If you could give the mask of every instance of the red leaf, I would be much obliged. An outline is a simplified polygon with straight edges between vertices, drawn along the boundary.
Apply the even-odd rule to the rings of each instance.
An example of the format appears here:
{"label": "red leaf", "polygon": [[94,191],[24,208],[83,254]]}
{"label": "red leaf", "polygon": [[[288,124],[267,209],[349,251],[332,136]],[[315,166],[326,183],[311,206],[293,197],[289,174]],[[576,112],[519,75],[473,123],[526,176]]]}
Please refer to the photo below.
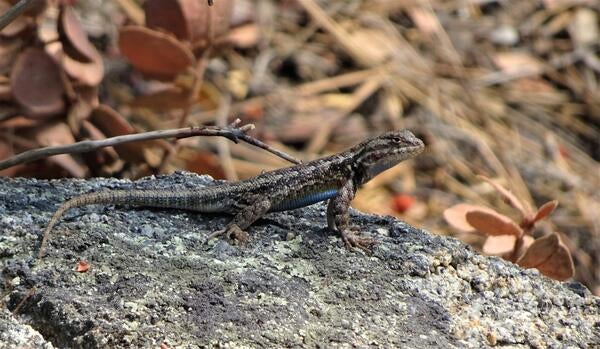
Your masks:
{"label": "red leaf", "polygon": [[65,105],[63,98],[63,86],[58,65],[52,59],[42,48],[31,47],[23,51],[14,64],[10,77],[12,93],[16,101],[28,112],[28,116],[48,116],[60,113],[64,111]]}
{"label": "red leaf", "polygon": [[121,28],[119,36],[119,48],[122,54],[142,73],[150,77],[163,80],[171,80],[178,74],[184,72],[194,61],[194,57],[189,47],[184,44],[171,35],[146,28],[137,26],[126,26]]}
{"label": "red leaf", "polygon": [[567,247],[562,242],[558,234],[555,233],[536,240],[516,263],[524,268],[536,267],[542,273],[547,276],[560,281],[568,279],[574,275],[574,267],[571,255]]}
{"label": "red leaf", "polygon": [[512,235],[500,235],[498,236],[488,236],[482,248],[483,252],[488,255],[501,255],[512,251],[514,247],[516,239],[516,236]]}
{"label": "red leaf", "polygon": [[76,271],[79,272],[86,272],[88,271],[90,267],[90,263],[86,261],[80,261],[77,266]]}
{"label": "red leaf", "polygon": [[476,229],[467,222],[466,218],[466,214],[471,211],[477,210],[481,211],[494,212],[493,210],[486,207],[468,204],[462,204],[455,205],[445,210],[443,214],[446,222],[455,228],[465,232],[475,232]]}
{"label": "red leaf", "polygon": [[522,232],[521,228],[510,218],[494,211],[491,212],[487,211],[476,210],[474,211],[467,212],[466,217],[467,222],[477,230],[484,234],[493,236],[502,235],[509,235],[520,236]]}
{"label": "red leaf", "polygon": [[539,208],[533,220],[533,222],[537,222],[545,218],[551,214],[557,206],[558,205],[558,201],[557,200],[553,200],[546,203]]}

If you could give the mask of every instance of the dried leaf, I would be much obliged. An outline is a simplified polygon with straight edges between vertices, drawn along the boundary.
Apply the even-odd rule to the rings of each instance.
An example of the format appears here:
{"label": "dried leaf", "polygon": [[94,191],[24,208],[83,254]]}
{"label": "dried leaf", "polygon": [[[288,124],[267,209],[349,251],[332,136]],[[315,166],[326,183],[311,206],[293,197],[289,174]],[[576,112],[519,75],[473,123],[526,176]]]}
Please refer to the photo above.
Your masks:
{"label": "dried leaf", "polygon": [[363,52],[368,55],[369,58],[374,64],[383,62],[388,58],[393,55],[396,48],[394,45],[394,41],[389,36],[390,34],[384,31],[375,29],[363,28],[354,31],[350,33],[351,40],[359,47],[363,48]]}
{"label": "dried leaf", "polygon": [[8,79],[5,81],[0,82],[0,101],[11,101],[12,99],[12,92],[10,84],[10,82]]}
{"label": "dried leaf", "polygon": [[[74,138],[68,125],[61,122],[57,122],[41,129],[35,133],[35,140],[42,146],[54,146],[71,144],[75,142]],[[65,170],[72,176],[78,178],[82,178],[86,176],[86,169],[75,160],[71,154],[62,154],[49,157],[47,160]]]}
{"label": "dried leaf", "polygon": [[557,232],[550,235],[536,240],[516,263],[524,268],[530,268],[535,267],[542,273],[547,276],[560,281],[566,280],[574,275],[574,267],[571,255],[567,247],[562,242]]}
{"label": "dried leaf", "polygon": [[238,48],[244,49],[256,46],[260,37],[260,31],[258,25],[253,23],[244,25],[231,29],[225,38],[224,41]]}
{"label": "dried leaf", "polygon": [[65,105],[63,98],[64,91],[60,75],[59,68],[49,55],[42,48],[30,47],[25,50],[17,59],[11,73],[11,88],[15,99],[25,110],[29,116],[43,117],[57,114],[64,111]]}
{"label": "dried leaf", "polygon": [[488,236],[482,248],[483,252],[488,255],[500,255],[511,252],[513,250],[517,237],[513,235],[501,235],[497,236]]}
{"label": "dried leaf", "polygon": [[92,106],[83,99],[79,99],[73,103],[70,108],[67,115],[67,122],[73,134],[78,135],[82,122],[88,118],[92,111]]}
{"label": "dried leaf", "polygon": [[58,31],[64,52],[75,60],[85,63],[93,62],[98,53],[89,40],[73,10],[70,6],[62,6],[60,12],[58,22]]}
{"label": "dried leaf", "polygon": [[517,264],[524,268],[531,268],[536,267],[540,265],[546,261],[551,255],[555,253],[558,248],[560,242],[559,237],[556,233],[549,235],[535,240],[535,241],[519,259],[517,262]]}
{"label": "dried leaf", "polygon": [[14,39],[10,40],[0,40],[0,74],[7,74],[11,72],[12,67],[15,62],[17,57],[20,53],[24,45],[23,41],[19,39]]}
{"label": "dried leaf", "polygon": [[548,202],[547,202],[539,208],[533,220],[533,222],[537,222],[545,218],[551,214],[554,211],[558,204],[558,200],[553,200]]}
{"label": "dried leaf", "polygon": [[552,278],[556,280],[563,281],[570,278],[574,275],[575,271],[573,261],[570,253],[567,247],[562,244],[560,244],[556,252],[546,261],[537,267],[538,270],[545,275]]}
{"label": "dried leaf", "polygon": [[171,80],[178,74],[184,72],[194,61],[194,56],[188,47],[170,35],[142,27],[134,26],[126,26],[120,29],[119,42],[119,47],[122,54],[131,62],[134,67],[147,76],[161,80]]}
{"label": "dried leaf", "polygon": [[408,9],[408,13],[412,20],[420,31],[427,35],[431,35],[439,33],[442,31],[442,27],[438,19],[435,14],[431,11],[427,9],[419,7],[413,7]]}
{"label": "dried leaf", "polygon": [[179,155],[186,161],[186,170],[197,173],[202,174],[207,174],[215,178],[221,179],[225,178],[225,174],[223,169],[220,163],[219,157],[212,152],[200,151],[195,151],[189,150],[184,153]]}
{"label": "dried leaf", "polygon": [[466,221],[479,232],[488,235],[496,236],[497,235],[509,235],[520,236],[522,232],[521,228],[510,218],[494,211],[490,212],[488,211],[474,210],[466,213]]}
{"label": "dried leaf", "polygon": [[494,63],[504,72],[508,74],[522,73],[527,72],[531,74],[541,73],[543,69],[543,65],[536,57],[524,52],[512,52],[498,52],[493,57]]}
{"label": "dried leaf", "polygon": [[527,217],[530,213],[528,208],[525,208],[525,205],[513,194],[508,190],[499,184],[489,178],[484,176],[480,175],[477,177],[485,181],[491,185],[501,196],[504,201],[511,206],[519,211],[523,217]]}
{"label": "dried leaf", "polygon": [[55,61],[63,67],[68,76],[87,86],[93,87],[100,83],[104,74],[104,68],[101,55],[97,52],[91,53],[91,63],[79,62],[63,52],[61,44],[57,42],[46,45],[47,52],[52,56]]}
{"label": "dried leaf", "polygon": [[133,107],[139,107],[148,108],[160,112],[164,112],[175,109],[182,109],[189,103],[188,98],[188,93],[181,88],[177,87],[172,87],[149,94],[136,97],[130,104]]}
{"label": "dried leaf", "polygon": [[77,266],[76,271],[79,272],[86,272],[88,271],[90,267],[90,263],[86,261],[80,261]]}
{"label": "dried leaf", "polygon": [[[109,137],[130,134],[136,131],[123,116],[113,109],[105,105],[101,105],[92,112],[90,120],[99,130]],[[124,159],[136,163],[142,163],[145,161],[144,154],[144,147],[148,145],[148,142],[132,142],[118,145],[114,147],[118,154]]]}
{"label": "dried leaf", "polygon": [[471,211],[475,211],[477,210],[487,212],[495,212],[495,211],[486,207],[476,205],[466,204],[463,203],[455,205],[445,210],[443,214],[446,221],[448,223],[455,228],[465,232],[474,232],[477,230],[467,222],[466,218],[466,214]]}
{"label": "dried leaf", "polygon": [[[215,2],[214,6],[209,7],[206,1],[190,0],[149,0],[144,3],[144,9],[146,17],[146,25],[150,28],[162,29],[175,35],[177,38],[194,42],[201,40],[209,40],[208,35],[211,30],[214,39],[227,32],[232,11],[233,5],[233,0],[220,0]],[[212,23],[209,25],[209,18]]]}
{"label": "dried leaf", "polygon": [[569,31],[575,42],[578,46],[589,46],[598,42],[600,35],[600,31],[598,25],[598,16],[597,11],[584,7],[577,8],[577,10],[570,24]]}
{"label": "dried leaf", "polygon": [[0,129],[7,129],[11,128],[14,129],[29,128],[33,127],[38,126],[43,122],[43,120],[27,118],[23,116],[18,115],[2,121],[0,121]]}

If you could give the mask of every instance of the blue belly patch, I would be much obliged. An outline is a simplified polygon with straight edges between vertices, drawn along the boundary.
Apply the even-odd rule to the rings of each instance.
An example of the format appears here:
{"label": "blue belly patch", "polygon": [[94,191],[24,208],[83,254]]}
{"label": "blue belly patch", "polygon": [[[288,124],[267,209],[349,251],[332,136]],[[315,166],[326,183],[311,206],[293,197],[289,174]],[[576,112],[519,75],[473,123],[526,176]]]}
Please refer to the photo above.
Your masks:
{"label": "blue belly patch", "polygon": [[293,199],[284,201],[279,204],[270,210],[273,211],[279,211],[290,210],[311,205],[315,203],[330,199],[336,196],[338,192],[336,188],[327,190],[307,195]]}

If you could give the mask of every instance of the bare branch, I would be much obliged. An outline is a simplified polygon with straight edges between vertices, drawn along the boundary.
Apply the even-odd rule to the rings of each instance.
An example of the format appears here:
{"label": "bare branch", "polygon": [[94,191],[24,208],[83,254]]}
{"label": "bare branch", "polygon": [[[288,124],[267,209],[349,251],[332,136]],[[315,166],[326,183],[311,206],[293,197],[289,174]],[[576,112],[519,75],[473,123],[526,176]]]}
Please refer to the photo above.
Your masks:
{"label": "bare branch", "polygon": [[21,0],[13,6],[5,13],[0,17],[0,31],[3,29],[13,21],[20,15],[29,8],[37,2],[42,0]]}
{"label": "bare branch", "polygon": [[198,136],[219,136],[224,137],[236,143],[241,140],[264,149],[293,163],[300,163],[300,161],[285,153],[275,149],[245,134],[254,128],[254,125],[249,124],[238,127],[240,120],[238,119],[227,127],[206,126],[202,127],[191,127],[167,130],[161,130],[142,133],[118,136],[101,140],[92,141],[88,140],[66,145],[29,150],[2,161],[0,161],[0,170],[5,169],[20,164],[48,157],[53,155],[89,152],[101,148],[125,143],[158,139],[173,138],[177,139]]}

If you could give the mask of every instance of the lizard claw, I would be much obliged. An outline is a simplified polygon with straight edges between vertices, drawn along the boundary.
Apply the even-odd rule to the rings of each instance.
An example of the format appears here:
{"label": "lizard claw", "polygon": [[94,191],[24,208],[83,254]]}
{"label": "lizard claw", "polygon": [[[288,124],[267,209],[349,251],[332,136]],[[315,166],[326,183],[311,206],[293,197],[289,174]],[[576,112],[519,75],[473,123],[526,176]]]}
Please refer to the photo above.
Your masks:
{"label": "lizard claw", "polygon": [[376,240],[372,238],[358,236],[348,231],[342,231],[341,234],[342,239],[345,245],[348,249],[353,250],[357,249],[362,251],[368,254],[372,253],[371,247],[376,243]]}
{"label": "lizard claw", "polygon": [[238,225],[234,224],[230,224],[223,229],[216,231],[212,233],[204,240],[203,244],[207,244],[212,239],[220,236],[225,235],[228,239],[241,242],[246,242],[249,238],[249,234],[241,229]]}

